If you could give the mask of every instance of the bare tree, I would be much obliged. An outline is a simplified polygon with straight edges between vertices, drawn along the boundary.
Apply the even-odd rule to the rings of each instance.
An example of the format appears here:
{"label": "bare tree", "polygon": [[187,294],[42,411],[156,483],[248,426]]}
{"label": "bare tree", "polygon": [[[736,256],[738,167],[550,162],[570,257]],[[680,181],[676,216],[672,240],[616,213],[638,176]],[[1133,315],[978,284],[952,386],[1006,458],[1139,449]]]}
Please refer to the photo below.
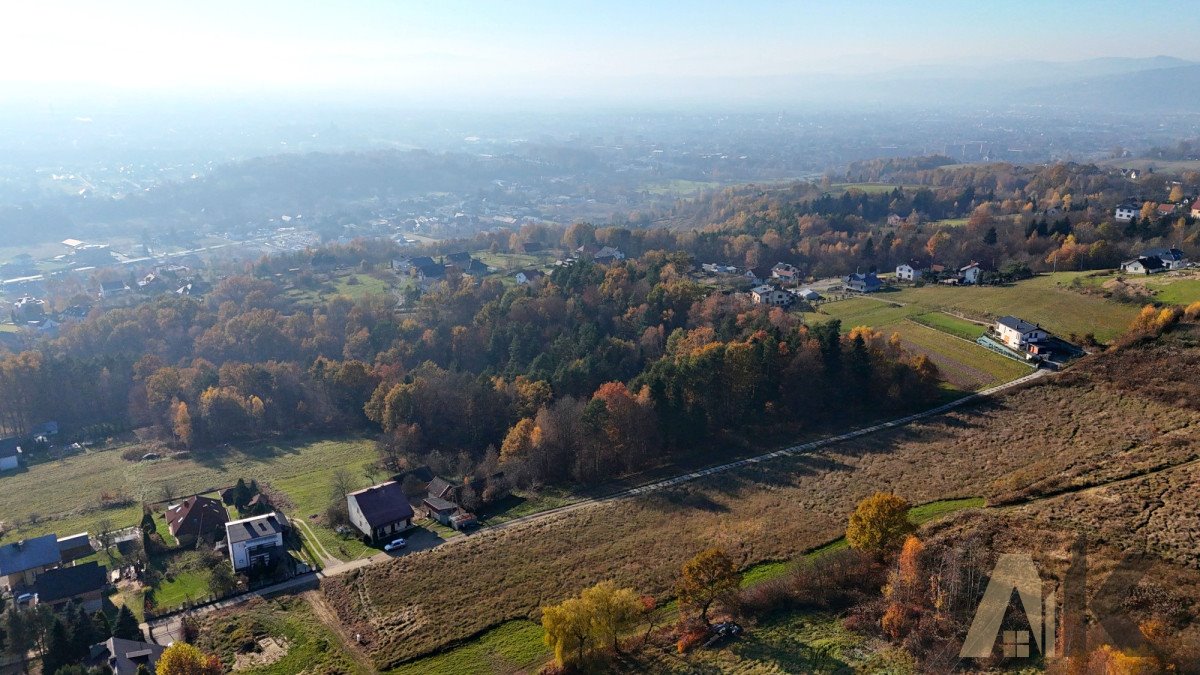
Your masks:
{"label": "bare tree", "polygon": [[332,495],[335,499],[339,497],[341,501],[345,501],[349,493],[354,491],[356,483],[351,472],[343,468],[339,468],[333,474],[331,480],[331,485]]}
{"label": "bare tree", "polygon": [[176,492],[174,484],[170,482],[166,482],[161,485],[160,492],[161,499],[165,502],[169,502],[175,499],[176,495]]}

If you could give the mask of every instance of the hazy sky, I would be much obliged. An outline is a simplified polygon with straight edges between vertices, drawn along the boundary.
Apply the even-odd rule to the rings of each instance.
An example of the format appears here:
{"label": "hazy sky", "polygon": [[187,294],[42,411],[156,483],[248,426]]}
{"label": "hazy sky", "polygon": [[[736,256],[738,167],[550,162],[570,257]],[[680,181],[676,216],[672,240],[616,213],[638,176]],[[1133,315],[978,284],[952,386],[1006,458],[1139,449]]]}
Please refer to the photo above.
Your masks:
{"label": "hazy sky", "polygon": [[872,72],[909,65],[1026,59],[1073,60],[1104,56],[1173,56],[1200,60],[1200,42],[1194,39],[1195,2],[1108,2],[1064,0],[818,2],[609,0],[593,2],[499,0],[406,2],[398,0],[357,1],[92,0],[88,2],[5,2],[0,9],[0,83],[69,85],[87,88],[236,93],[261,92],[353,91],[365,94],[452,97],[459,95],[598,95],[637,83],[688,82],[697,79],[817,72]]}

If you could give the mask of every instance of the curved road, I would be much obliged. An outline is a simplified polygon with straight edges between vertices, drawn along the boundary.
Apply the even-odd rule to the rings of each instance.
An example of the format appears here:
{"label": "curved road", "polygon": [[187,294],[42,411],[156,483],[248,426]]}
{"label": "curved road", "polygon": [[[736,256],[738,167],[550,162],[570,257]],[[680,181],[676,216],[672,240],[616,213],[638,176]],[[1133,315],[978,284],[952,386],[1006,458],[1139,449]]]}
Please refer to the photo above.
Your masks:
{"label": "curved road", "polygon": [[[502,523],[481,528],[471,535],[436,541],[431,545],[449,545],[479,536],[484,536],[532,521],[552,517],[598,504],[619,500],[666,489],[708,476],[738,469],[750,465],[809,451],[897,427],[942,414],[954,409],[1027,383],[1047,375],[1050,371],[1039,369],[1028,375],[998,386],[983,390],[929,410],[833,436],[716,466],[703,469],[620,491],[600,497],[582,499],[563,506],[527,515]],[[341,575],[357,569],[387,561],[394,557],[387,553],[381,553],[370,557],[332,565],[313,575],[307,575],[220,602],[156,619],[149,624],[142,624],[143,630],[149,629],[152,639],[161,644],[166,644],[179,637],[179,619],[186,614],[201,614],[242,603],[254,597],[311,589],[319,579]]]}

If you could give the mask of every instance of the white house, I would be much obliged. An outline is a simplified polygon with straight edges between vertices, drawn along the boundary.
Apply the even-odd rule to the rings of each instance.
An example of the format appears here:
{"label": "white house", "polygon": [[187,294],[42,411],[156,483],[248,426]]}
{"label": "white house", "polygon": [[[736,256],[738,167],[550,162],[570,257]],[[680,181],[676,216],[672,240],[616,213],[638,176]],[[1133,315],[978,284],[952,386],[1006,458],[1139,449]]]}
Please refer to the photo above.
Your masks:
{"label": "white house", "polygon": [[1161,261],[1162,265],[1165,270],[1173,270],[1186,268],[1189,262],[1185,254],[1180,249],[1172,247],[1173,248],[1161,248],[1145,251],[1141,257],[1153,258],[1157,258]]}
{"label": "white house", "polygon": [[282,515],[273,512],[268,514],[232,521],[226,523],[226,535],[229,557],[234,570],[240,572],[257,566],[268,567],[283,554],[283,534],[287,523]]}
{"label": "white house", "polygon": [[14,438],[0,439],[0,471],[14,470],[18,468],[20,464],[21,449],[18,444],[18,439]]}
{"label": "white house", "polygon": [[1032,324],[1013,316],[1005,316],[998,319],[994,328],[996,333],[1004,344],[1015,350],[1025,350],[1029,344],[1040,343],[1048,338],[1049,334],[1038,325]]}
{"label": "white house", "polygon": [[771,273],[772,277],[781,281],[789,282],[797,280],[799,276],[799,270],[791,264],[780,262],[773,266]]}
{"label": "white house", "polygon": [[970,264],[959,269],[959,275],[963,283],[970,284],[977,284],[981,273],[981,269],[978,263],[973,262]]}
{"label": "white house", "polygon": [[785,307],[791,304],[794,298],[792,294],[784,290],[767,285],[762,285],[751,290],[751,299],[756,304]]}
{"label": "white house", "polygon": [[814,290],[810,288],[806,288],[801,290],[792,291],[796,296],[803,300],[810,302],[814,302],[822,299],[822,296]]}
{"label": "white house", "polygon": [[1140,206],[1134,203],[1127,202],[1117,206],[1114,213],[1115,220],[1125,222],[1131,221],[1139,217],[1140,211]]}
{"label": "white house", "polygon": [[897,280],[906,281],[914,281],[919,277],[920,272],[912,266],[908,264],[902,264],[896,267],[896,276]]}
{"label": "white house", "polygon": [[1166,271],[1166,268],[1160,258],[1156,257],[1151,257],[1144,256],[1121,263],[1120,270],[1123,273],[1148,275]]}
{"label": "white house", "polygon": [[544,273],[538,270],[531,269],[519,271],[514,277],[519,285],[526,285],[534,282],[544,277]]}

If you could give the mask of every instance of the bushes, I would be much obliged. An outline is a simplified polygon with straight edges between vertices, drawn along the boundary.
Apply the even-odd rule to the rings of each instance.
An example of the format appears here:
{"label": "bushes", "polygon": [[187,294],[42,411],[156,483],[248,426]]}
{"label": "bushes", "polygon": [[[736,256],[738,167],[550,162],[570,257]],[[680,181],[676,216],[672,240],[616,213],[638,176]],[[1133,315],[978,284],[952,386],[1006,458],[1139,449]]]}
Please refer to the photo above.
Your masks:
{"label": "bushes", "polygon": [[765,616],[774,612],[799,608],[816,609],[838,609],[860,601],[880,586],[883,580],[883,571],[871,555],[850,549],[844,549],[820,555],[799,565],[785,576],[755,585],[741,591],[738,600],[739,612],[748,616]]}

